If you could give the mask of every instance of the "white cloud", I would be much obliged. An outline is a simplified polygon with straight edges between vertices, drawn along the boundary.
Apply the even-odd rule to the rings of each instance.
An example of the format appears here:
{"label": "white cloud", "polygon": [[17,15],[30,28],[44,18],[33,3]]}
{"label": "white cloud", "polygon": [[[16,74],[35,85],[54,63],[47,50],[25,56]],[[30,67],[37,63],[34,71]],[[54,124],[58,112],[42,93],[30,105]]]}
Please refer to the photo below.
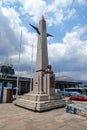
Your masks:
{"label": "white cloud", "polygon": [[73,80],[81,80],[86,81],[87,79],[87,73],[84,71],[61,71],[63,72],[59,72],[55,73],[56,77],[66,76],[65,77],[67,76],[70,77],[73,77]]}
{"label": "white cloud", "polygon": [[24,1],[19,0],[22,5],[22,11],[25,13],[29,14],[31,19],[35,22],[37,23],[37,22],[41,17],[44,13],[45,7],[46,9],[46,2],[42,0],[37,0],[39,1],[35,0],[29,0],[29,2],[26,0],[22,0]]}
{"label": "white cloud", "polygon": [[76,1],[79,5],[83,5],[87,3],[87,0],[78,0]]}
{"label": "white cloud", "polygon": [[[54,70],[57,71],[55,70],[60,71],[61,75],[62,75],[66,74],[64,75],[70,76],[70,75],[76,78],[82,79],[86,78],[87,74],[84,72],[87,72],[87,59],[86,61],[87,55],[87,40],[83,41],[81,40],[81,36],[86,32],[87,32],[86,28],[87,28],[86,26],[82,27],[81,26],[77,26],[73,28],[71,32],[67,32],[64,38],[63,39],[63,43],[57,43],[51,44],[47,47],[49,47],[48,51],[49,49],[49,56],[51,64],[55,65]],[[78,74],[80,75],[77,75]]]}
{"label": "white cloud", "polygon": [[0,1],[0,9],[2,5],[2,1]]}
{"label": "white cloud", "polygon": [[54,44],[49,44],[48,46],[49,58],[51,62],[58,62],[63,56],[64,58],[65,52],[65,48],[66,48],[65,44],[59,43],[52,43]]}
{"label": "white cloud", "polygon": [[[83,33],[84,35],[84,31],[85,32],[87,27],[86,26],[82,27],[78,27],[78,29],[76,28],[75,30],[75,27],[71,33],[66,33],[65,39],[64,37],[63,40],[64,44],[65,43],[67,47],[66,48],[66,55],[69,57],[77,57],[79,61],[79,62],[83,61],[84,58],[84,60],[84,64],[85,62],[85,58],[83,57],[85,57],[86,54],[87,56],[87,41],[81,41],[80,38]],[[80,65],[83,64],[83,62],[81,63],[80,64]]]}
{"label": "white cloud", "polygon": [[[16,0],[12,1],[12,2],[9,0],[5,0],[3,1],[4,5],[6,3],[10,3],[7,5],[11,4],[11,6],[13,1],[14,5],[15,3],[20,2],[19,5],[23,5],[18,7],[20,9],[20,13],[24,14],[22,15],[27,14],[27,16],[26,20],[29,20],[30,19],[36,23],[38,22],[42,15],[45,15],[49,26],[60,24],[62,24],[63,21],[68,20],[71,18],[75,17],[76,13],[76,10],[74,8],[70,9],[67,8],[72,5],[73,1],[74,0],[59,0],[61,1],[56,0],[52,1],[47,5],[46,1],[42,0],[29,0],[29,2],[26,0],[21,1],[23,0],[14,1]],[[54,16],[50,17],[50,15],[51,14]],[[15,9],[15,6],[14,7]]]}
{"label": "white cloud", "polygon": [[64,16],[64,19],[65,21],[75,17],[76,15],[76,10],[74,8],[70,10],[67,10],[67,14],[68,15]]}
{"label": "white cloud", "polygon": [[9,3],[7,2],[12,3],[16,2],[15,1],[15,0],[10,1],[12,0],[4,0],[1,2],[5,3]]}
{"label": "white cloud", "polygon": [[2,6],[2,11],[1,9],[3,16],[7,18],[8,21],[9,19],[9,26],[14,29],[15,29],[16,26],[16,30],[19,26],[19,25],[21,22],[19,18],[19,14],[12,8],[3,8]]}
{"label": "white cloud", "polygon": [[[46,1],[40,0],[29,0],[29,2],[26,0],[12,0],[14,1],[8,0],[2,0],[4,1],[0,1],[0,6],[2,6],[2,3],[6,5],[0,8],[0,30],[1,34],[0,39],[0,56],[1,62],[7,55],[11,58],[13,62],[17,67],[20,38],[20,31],[22,30],[23,35],[22,38],[22,42],[21,59],[20,63],[23,73],[20,74],[27,75],[28,72],[26,72],[29,68],[31,66],[32,50],[32,43],[33,45],[33,63],[35,63],[36,59],[36,51],[37,37],[36,33],[32,33],[26,28],[28,27],[23,26],[23,20],[25,20],[25,14],[27,14],[27,19],[32,19],[32,22],[38,22],[43,13],[44,15],[45,13],[46,20],[50,26],[54,25],[58,25],[70,19],[75,17],[77,13],[75,9],[74,9],[72,5],[73,4],[73,0],[62,0],[60,1],[56,0],[49,2],[49,5],[47,5]],[[61,74],[63,74],[70,75],[74,76],[79,75],[78,77],[80,78],[86,77],[85,69],[87,72],[87,60],[86,62],[87,56],[87,40],[83,40],[84,33],[87,33],[87,26],[82,26],[84,27],[79,26],[75,26],[70,32],[66,32],[65,36],[62,38],[62,42],[60,43],[53,43],[48,45],[49,56],[49,60],[52,65],[56,71],[60,68]],[[77,0],[77,3],[84,5],[83,4],[87,1],[83,0]],[[19,2],[19,7],[15,7],[16,6],[15,2]],[[80,75],[79,71],[79,69],[82,73]],[[72,7],[72,8],[68,8],[68,7]],[[11,5],[11,6],[8,5],[12,4]],[[14,4],[14,7],[12,5]],[[15,9],[17,8],[18,10]],[[19,11],[21,10],[22,12]],[[34,65],[33,68],[35,67]]]}
{"label": "white cloud", "polygon": [[[13,31],[18,29],[18,24],[19,26],[20,20],[18,18],[18,14],[12,9],[8,8],[10,9],[7,8],[3,8],[3,6],[0,10],[0,19],[1,17],[0,22],[0,26],[1,38],[1,42],[4,43],[0,45],[4,48],[3,50],[5,54],[6,54],[8,50],[8,54],[9,53],[11,49],[14,53],[14,45],[16,48],[15,44],[17,44],[17,37],[15,35],[17,34],[13,33],[15,32]],[[0,50],[2,53],[1,47]],[[12,45],[13,43],[13,47]],[[10,45],[10,49],[9,47]]]}
{"label": "white cloud", "polygon": [[[42,15],[45,15],[49,25],[50,26],[58,24],[62,24],[62,22],[65,22],[63,21],[68,20],[75,17],[77,12],[76,12],[75,8],[72,8],[73,7],[72,5],[76,3],[81,5],[82,3],[82,5],[85,4],[86,0],[77,0],[75,3],[74,0],[60,0],[60,1],[58,0],[50,1],[48,5],[46,2],[47,1],[42,0],[29,0],[29,2],[26,0],[16,0],[18,1],[14,0],[3,0],[2,3],[7,4],[8,7],[10,7],[10,5],[15,4],[14,5],[13,9],[14,8],[16,7],[15,3],[18,3],[19,1],[19,5],[18,9],[20,9],[20,13],[24,14],[22,15],[27,14],[27,19],[28,21],[30,19],[36,23],[38,22]],[[50,15],[51,14],[54,16],[50,17]],[[72,7],[70,8],[72,9],[68,8],[68,7]]]}
{"label": "white cloud", "polygon": [[[70,0],[55,0],[50,4],[48,5],[46,11],[45,9],[46,13],[46,14],[48,18],[47,19],[48,23],[50,26],[54,25],[58,25],[63,23],[64,22],[69,20],[70,19],[75,18],[78,14],[78,13],[75,7],[73,6],[75,5],[79,5],[77,4],[81,5],[85,5],[87,2],[86,0],[76,0],[78,1]],[[54,17],[50,17],[50,14],[54,15],[52,16]]]}
{"label": "white cloud", "polygon": [[67,8],[67,6],[71,5],[73,1],[74,0],[59,0],[61,1],[57,0],[54,0],[53,4],[54,3],[56,7],[61,7],[59,8],[63,7],[61,8]]}
{"label": "white cloud", "polygon": [[83,35],[86,31],[87,33],[87,26],[81,26],[83,27],[79,26],[75,26],[72,31],[77,32],[79,36]]}
{"label": "white cloud", "polygon": [[[4,59],[9,59],[4,57],[7,55],[7,57],[9,57],[14,64],[16,66],[17,66],[19,51],[21,30],[22,30],[22,43],[21,47],[22,45],[21,52],[21,64],[30,64],[31,60],[32,47],[32,43],[35,49],[36,47],[37,36],[36,33],[32,33],[28,32],[28,31],[25,27],[21,25],[21,21],[19,17],[19,14],[12,8],[10,8],[2,7],[0,11],[0,18],[1,16],[0,25],[0,56],[2,57],[0,61],[0,62],[4,62],[6,60]],[[35,53],[33,59],[35,60]],[[36,52],[35,50],[34,53]]]}
{"label": "white cloud", "polygon": [[54,25],[61,24],[63,20],[63,16],[64,17],[62,13],[58,12],[55,12],[54,16],[53,17],[49,17],[47,20],[48,25],[50,26]]}
{"label": "white cloud", "polygon": [[[60,1],[56,0],[54,1],[50,4],[47,6],[46,14],[48,18],[47,19],[49,25],[52,26],[53,24],[56,25],[62,24],[64,21],[68,21],[70,19],[75,17],[77,12],[76,12],[75,8],[67,8],[71,6],[72,6],[73,0],[62,0]],[[51,14],[54,16],[52,17],[48,16]]]}

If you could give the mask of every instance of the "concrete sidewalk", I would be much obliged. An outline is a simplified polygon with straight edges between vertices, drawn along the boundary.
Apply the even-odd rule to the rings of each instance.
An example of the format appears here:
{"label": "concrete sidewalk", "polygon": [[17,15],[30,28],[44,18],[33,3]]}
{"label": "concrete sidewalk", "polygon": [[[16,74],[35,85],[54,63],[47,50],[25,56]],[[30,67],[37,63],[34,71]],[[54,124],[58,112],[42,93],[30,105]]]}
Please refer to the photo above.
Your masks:
{"label": "concrete sidewalk", "polygon": [[41,113],[39,113],[27,110],[16,106],[12,104],[0,104],[0,130],[87,130],[87,118],[81,116],[68,113],[66,113],[65,108],[57,109],[56,109],[49,111]]}

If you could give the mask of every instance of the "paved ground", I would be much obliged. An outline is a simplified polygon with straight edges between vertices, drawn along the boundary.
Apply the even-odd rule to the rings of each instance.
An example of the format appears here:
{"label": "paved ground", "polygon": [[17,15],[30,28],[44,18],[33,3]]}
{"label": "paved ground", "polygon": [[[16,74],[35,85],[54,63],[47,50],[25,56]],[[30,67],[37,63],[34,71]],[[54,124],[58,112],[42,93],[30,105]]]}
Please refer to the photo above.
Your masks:
{"label": "paved ground", "polygon": [[0,104],[0,130],[87,130],[87,117],[84,117],[68,113],[65,112],[65,108],[57,109],[56,109],[49,111],[41,113],[33,112],[16,106],[12,104]]}

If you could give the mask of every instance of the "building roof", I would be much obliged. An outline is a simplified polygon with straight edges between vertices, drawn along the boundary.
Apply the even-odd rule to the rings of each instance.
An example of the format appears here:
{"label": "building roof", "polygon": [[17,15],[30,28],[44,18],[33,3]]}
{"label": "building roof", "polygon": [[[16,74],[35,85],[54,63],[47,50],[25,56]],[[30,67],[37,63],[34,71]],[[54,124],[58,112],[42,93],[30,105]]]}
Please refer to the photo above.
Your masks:
{"label": "building roof", "polygon": [[1,62],[0,66],[3,67],[1,66],[9,67],[13,67],[13,65],[11,64],[2,64]]}
{"label": "building roof", "polygon": [[56,81],[61,82],[66,82],[75,83],[82,84],[82,82],[79,82],[79,81],[67,76],[58,76],[60,77],[56,77]]}

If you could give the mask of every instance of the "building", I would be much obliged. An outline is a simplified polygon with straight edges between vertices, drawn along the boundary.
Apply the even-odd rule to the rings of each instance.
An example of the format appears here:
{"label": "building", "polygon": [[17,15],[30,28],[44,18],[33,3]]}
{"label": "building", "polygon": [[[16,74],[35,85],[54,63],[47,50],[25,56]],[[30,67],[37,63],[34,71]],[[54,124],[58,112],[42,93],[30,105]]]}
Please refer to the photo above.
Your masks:
{"label": "building", "polygon": [[1,77],[8,75],[14,75],[14,71],[13,66],[12,64],[0,64],[0,76],[3,76]]}
{"label": "building", "polygon": [[57,77],[56,80],[56,89],[64,90],[64,88],[68,88],[75,87],[75,88],[79,87],[82,83],[83,82],[80,82],[71,78],[72,77],[64,76],[59,76],[61,77]]}
{"label": "building", "polygon": [[16,95],[17,85],[17,77],[19,79],[18,81],[19,90],[18,88],[18,94],[21,95],[25,93],[28,93],[30,88],[30,78],[23,77],[19,77],[19,78],[18,77],[13,74],[15,74],[14,70],[13,65],[9,64],[0,64],[0,103],[5,102],[12,102],[14,95]]}

